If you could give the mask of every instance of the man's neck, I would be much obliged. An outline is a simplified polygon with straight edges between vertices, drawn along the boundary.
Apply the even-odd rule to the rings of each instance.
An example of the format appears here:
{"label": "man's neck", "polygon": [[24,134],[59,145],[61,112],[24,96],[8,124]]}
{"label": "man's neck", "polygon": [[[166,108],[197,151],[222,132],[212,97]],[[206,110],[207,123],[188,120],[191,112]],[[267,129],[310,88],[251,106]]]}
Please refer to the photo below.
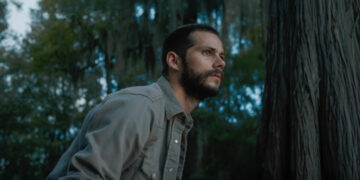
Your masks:
{"label": "man's neck", "polygon": [[168,79],[168,80],[173,91],[176,97],[184,109],[185,113],[188,114],[192,112],[199,103],[200,101],[194,98],[189,96],[186,94],[184,89],[179,82],[179,81],[172,79]]}

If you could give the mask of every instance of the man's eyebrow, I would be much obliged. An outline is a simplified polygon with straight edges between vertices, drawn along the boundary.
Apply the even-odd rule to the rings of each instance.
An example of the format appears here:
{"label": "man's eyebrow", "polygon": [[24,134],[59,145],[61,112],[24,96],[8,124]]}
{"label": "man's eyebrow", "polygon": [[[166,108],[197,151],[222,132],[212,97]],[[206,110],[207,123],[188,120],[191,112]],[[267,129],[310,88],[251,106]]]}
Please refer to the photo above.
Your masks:
{"label": "man's eyebrow", "polygon": [[200,48],[210,49],[211,50],[216,51],[216,49],[210,46],[201,46]]}
{"label": "man's eyebrow", "polygon": [[[215,48],[208,46],[203,46],[203,48],[206,48],[214,52],[218,52],[217,51]],[[225,54],[223,51],[219,53],[223,60],[224,58],[225,60]]]}
{"label": "man's eyebrow", "polygon": [[[203,48],[210,49],[212,51],[217,52],[216,48],[209,46],[202,46],[199,48]],[[220,55],[225,55],[224,52],[220,52]]]}

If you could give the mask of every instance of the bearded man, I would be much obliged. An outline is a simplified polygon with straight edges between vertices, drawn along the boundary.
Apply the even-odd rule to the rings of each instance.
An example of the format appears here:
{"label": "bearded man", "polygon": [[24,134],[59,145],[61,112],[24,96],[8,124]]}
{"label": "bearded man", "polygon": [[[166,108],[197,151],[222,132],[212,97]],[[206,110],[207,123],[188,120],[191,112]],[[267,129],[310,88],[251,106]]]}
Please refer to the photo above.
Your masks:
{"label": "bearded man", "polygon": [[217,94],[223,77],[223,70],[226,65],[222,43],[216,30],[208,25],[193,24],[179,27],[168,35],[163,43],[162,60],[163,69],[162,75],[157,82],[147,86],[125,88],[108,96],[105,100],[90,111],[86,117],[79,133],[69,148],[62,156],[54,169],[46,179],[161,179],[170,180],[181,179],[184,167],[187,142],[187,136],[194,123],[190,114],[200,101]]}

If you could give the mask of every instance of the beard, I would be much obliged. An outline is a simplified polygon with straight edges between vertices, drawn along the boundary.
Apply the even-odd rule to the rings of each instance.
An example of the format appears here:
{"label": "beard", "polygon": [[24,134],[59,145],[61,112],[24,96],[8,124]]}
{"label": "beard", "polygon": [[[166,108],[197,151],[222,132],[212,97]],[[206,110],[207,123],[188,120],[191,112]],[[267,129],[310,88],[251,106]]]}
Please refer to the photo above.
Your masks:
{"label": "beard", "polygon": [[219,91],[219,88],[213,87],[210,86],[205,83],[206,79],[211,75],[215,73],[220,73],[223,77],[223,73],[221,70],[215,69],[217,70],[212,70],[199,73],[196,73],[193,69],[188,67],[186,60],[185,59],[184,65],[184,69],[181,77],[180,82],[184,89],[186,94],[189,96],[201,101],[208,97],[212,97],[217,95]]}

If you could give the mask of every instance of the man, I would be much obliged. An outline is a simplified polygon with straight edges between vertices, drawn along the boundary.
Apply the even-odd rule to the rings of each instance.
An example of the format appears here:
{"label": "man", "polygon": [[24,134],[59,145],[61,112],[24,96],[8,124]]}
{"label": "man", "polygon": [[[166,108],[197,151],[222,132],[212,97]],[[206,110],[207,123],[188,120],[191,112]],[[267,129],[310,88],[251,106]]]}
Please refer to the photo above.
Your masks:
{"label": "man", "polygon": [[104,101],[89,112],[79,133],[70,147],[63,155],[54,169],[47,179],[160,179],[181,179],[183,170],[187,143],[186,138],[192,126],[192,119],[190,113],[198,104],[202,100],[217,94],[223,77],[223,70],[225,66],[223,47],[217,31],[209,26],[196,24],[183,26],[172,32],[165,40],[162,53],[163,75],[157,82],[147,86],[126,88],[108,96]]}

